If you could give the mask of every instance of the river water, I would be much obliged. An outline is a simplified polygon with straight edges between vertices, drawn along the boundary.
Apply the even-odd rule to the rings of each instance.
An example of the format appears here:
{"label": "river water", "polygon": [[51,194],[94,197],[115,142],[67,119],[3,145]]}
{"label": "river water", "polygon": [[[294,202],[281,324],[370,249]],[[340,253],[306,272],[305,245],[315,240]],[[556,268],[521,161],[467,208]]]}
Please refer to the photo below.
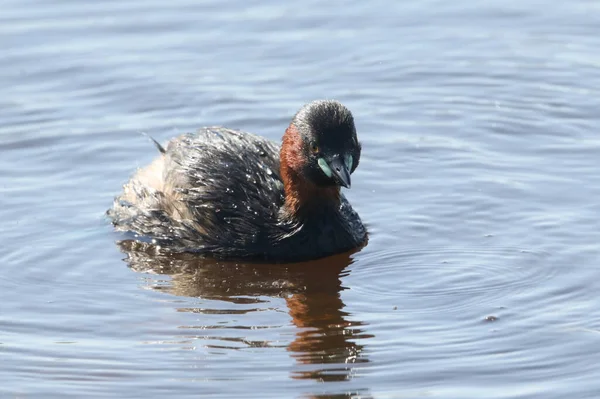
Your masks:
{"label": "river water", "polygon": [[[0,17],[0,235],[0,398],[136,397],[209,398],[600,398],[600,204],[600,64],[600,3],[584,0],[570,2],[494,0],[480,2],[427,0],[408,2],[334,0],[329,2],[138,0],[92,2],[57,0],[4,0]],[[320,98],[338,98],[353,111],[364,153],[347,196],[370,229],[370,244],[360,252],[300,265],[278,266],[215,262],[190,257],[158,255],[120,241],[103,214],[130,175],[157,154],[142,132],[164,141],[180,133],[215,124],[251,131],[279,141],[293,113],[305,102]]]}

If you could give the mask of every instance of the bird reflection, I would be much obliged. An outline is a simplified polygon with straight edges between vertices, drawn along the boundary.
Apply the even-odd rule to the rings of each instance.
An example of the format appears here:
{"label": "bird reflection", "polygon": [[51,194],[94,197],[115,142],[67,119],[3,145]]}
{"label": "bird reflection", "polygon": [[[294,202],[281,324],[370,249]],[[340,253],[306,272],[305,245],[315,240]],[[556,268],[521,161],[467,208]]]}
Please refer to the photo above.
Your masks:
{"label": "bird reflection", "polygon": [[[126,260],[132,270],[172,276],[169,286],[156,288],[178,296],[199,297],[232,302],[239,302],[239,297],[266,296],[285,298],[289,314],[297,330],[295,339],[286,347],[298,364],[291,377],[295,379],[312,379],[320,382],[343,381],[352,379],[359,364],[368,362],[362,346],[356,342],[372,337],[364,332],[364,323],[348,320],[349,314],[343,310],[344,306],[340,293],[343,289],[340,278],[347,274],[346,267],[352,263],[351,252],[305,263],[271,265],[221,261],[189,254],[177,254],[165,253],[151,245],[131,240],[118,242],[121,251],[127,255]],[[365,397],[363,393],[355,393],[324,395],[310,397],[331,398]]]}

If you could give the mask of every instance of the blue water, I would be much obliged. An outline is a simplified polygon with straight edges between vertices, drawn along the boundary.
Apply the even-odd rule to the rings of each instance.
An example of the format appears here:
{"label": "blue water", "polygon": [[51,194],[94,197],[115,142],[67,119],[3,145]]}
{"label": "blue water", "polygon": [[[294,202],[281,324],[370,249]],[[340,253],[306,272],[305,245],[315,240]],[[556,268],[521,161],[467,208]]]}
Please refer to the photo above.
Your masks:
{"label": "blue water", "polygon": [[[323,2],[140,0],[92,2],[48,0],[6,0],[0,14],[0,212],[0,398],[132,397],[215,398],[600,398],[600,220],[600,135],[600,34],[600,5],[594,2],[509,1]],[[356,254],[303,265],[280,267],[209,262],[186,256],[168,257],[114,244],[119,238],[103,215],[130,175],[157,154],[142,132],[162,141],[204,125],[225,125],[279,140],[292,115],[304,103],[317,98],[337,98],[353,111],[363,149],[361,163],[346,194],[371,231],[369,246]]]}

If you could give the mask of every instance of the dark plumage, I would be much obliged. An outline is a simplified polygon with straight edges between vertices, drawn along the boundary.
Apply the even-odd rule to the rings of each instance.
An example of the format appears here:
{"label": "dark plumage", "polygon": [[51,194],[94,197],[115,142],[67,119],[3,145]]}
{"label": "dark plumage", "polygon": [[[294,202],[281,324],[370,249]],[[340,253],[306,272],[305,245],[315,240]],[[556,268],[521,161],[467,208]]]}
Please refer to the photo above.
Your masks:
{"label": "dark plumage", "polygon": [[219,127],[204,128],[193,134],[185,134],[170,141],[164,152],[149,166],[141,170],[125,185],[123,194],[116,199],[108,214],[117,230],[130,231],[149,238],[173,251],[198,252],[221,258],[240,258],[269,261],[298,261],[318,258],[360,247],[366,240],[366,231],[359,217],[339,190],[340,185],[350,186],[350,173],[356,169],[361,154],[351,113],[336,101],[316,101],[305,106],[297,113],[286,131],[281,149],[274,142],[252,134]]}

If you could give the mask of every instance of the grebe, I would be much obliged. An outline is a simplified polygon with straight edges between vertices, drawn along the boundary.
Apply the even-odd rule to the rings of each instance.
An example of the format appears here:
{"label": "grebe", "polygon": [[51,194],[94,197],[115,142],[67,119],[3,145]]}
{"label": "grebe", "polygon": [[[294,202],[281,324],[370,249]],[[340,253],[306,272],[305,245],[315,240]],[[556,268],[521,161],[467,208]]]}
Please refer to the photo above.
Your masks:
{"label": "grebe", "polygon": [[165,149],[155,141],[161,155],[148,166],[139,170],[124,187],[123,193],[115,199],[113,207],[107,212],[117,230],[131,232],[151,239],[163,248],[177,252],[195,252],[226,259],[247,259],[276,262],[294,262],[319,258],[359,248],[367,242],[367,232],[358,215],[340,191],[340,187],[350,188],[351,176],[359,164],[361,149],[351,112],[338,101],[321,100],[306,104],[296,113],[286,131],[280,148],[273,142],[257,135],[221,127],[203,128],[193,134],[185,134],[171,140]]}

